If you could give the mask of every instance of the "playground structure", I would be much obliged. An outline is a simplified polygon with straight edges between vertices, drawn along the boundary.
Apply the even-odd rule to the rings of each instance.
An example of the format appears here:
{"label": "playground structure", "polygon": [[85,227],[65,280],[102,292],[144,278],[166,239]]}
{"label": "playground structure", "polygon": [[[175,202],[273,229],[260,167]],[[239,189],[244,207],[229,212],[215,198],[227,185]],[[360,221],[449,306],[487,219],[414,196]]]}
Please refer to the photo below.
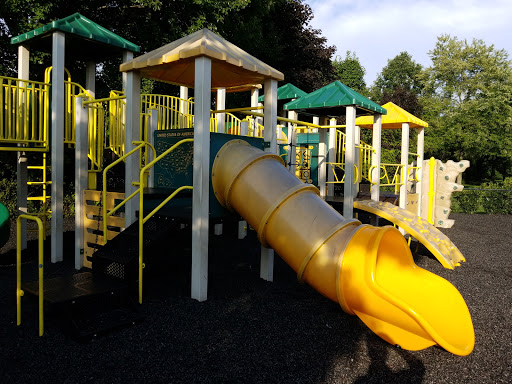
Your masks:
{"label": "playground structure", "polygon": [[[211,215],[225,215],[225,209],[235,211],[255,229],[262,244],[260,277],[272,281],[274,250],[296,270],[299,280],[306,281],[324,295],[338,302],[346,312],[358,315],[368,327],[388,342],[413,350],[437,344],[455,354],[468,355],[474,346],[474,334],[470,316],[463,298],[449,282],[414,265],[410,251],[402,235],[395,228],[366,226],[353,219],[354,173],[346,172],[344,179],[344,204],[342,216],[319,197],[328,194],[325,157],[333,158],[338,127],[332,122],[328,127],[305,123],[309,128],[317,129],[322,142],[323,170],[319,172],[320,191],[311,185],[304,184],[284,167],[278,152],[277,82],[283,80],[282,74],[209,31],[202,30],[134,59],[126,51],[121,69],[124,81],[124,96],[119,93],[108,99],[92,99],[92,92],[77,94],[68,105],[74,106],[74,144],[76,148],[76,238],[75,265],[79,270],[84,263],[84,216],[88,213],[84,201],[84,192],[96,183],[87,165],[91,144],[101,134],[91,133],[90,127],[99,103],[110,102],[120,105],[110,132],[110,141],[120,156],[117,162],[125,161],[125,200],[114,207],[107,207],[107,182],[103,182],[103,207],[94,209],[95,216],[102,216],[104,250],[116,241],[109,234],[109,226],[136,228],[138,235],[138,270],[139,302],[143,299],[144,224],[172,203],[172,199],[186,190],[192,189],[187,220],[192,236],[192,297],[200,301],[207,299],[208,267],[208,240]],[[51,146],[45,130],[33,136],[13,130],[8,143],[24,145],[23,150],[52,152],[52,262],[62,260],[62,238],[57,235],[62,214],[62,176],[59,172],[64,134],[64,118],[52,123]],[[192,176],[190,185],[173,186],[168,195],[147,216],[144,207],[145,188],[159,186],[154,166],[178,149],[189,147],[189,164],[185,173]],[[357,111],[376,112],[373,132],[379,132],[386,110],[359,95],[341,106],[347,113],[344,170],[351,170],[355,163],[355,124]],[[241,136],[253,133],[251,138],[210,132],[228,126],[224,104],[226,90],[244,90],[251,89],[251,106],[242,111],[263,120],[264,125],[251,119],[239,123]],[[141,76],[181,85],[181,97],[174,107],[140,96]],[[54,48],[52,79],[64,79],[63,26],[57,22],[40,32],[47,38],[51,34]],[[18,39],[20,58],[20,79],[15,79],[15,101],[34,94],[28,86],[25,39]],[[54,87],[60,80],[52,80],[52,108],[55,116],[64,116],[64,87]],[[374,152],[371,176],[376,186],[372,191],[372,198],[378,202],[380,158]],[[21,120],[35,125],[35,119],[25,118],[25,114],[38,103],[20,103]],[[44,95],[40,109],[48,109],[49,83],[39,84]],[[264,84],[264,106],[257,106],[257,88],[254,84]],[[217,109],[212,123],[211,90],[217,90]],[[177,139],[167,148],[157,146],[163,137]],[[288,116],[292,133],[302,121]],[[193,115],[191,105],[186,88],[194,88]],[[122,207],[124,211],[123,224],[115,217]],[[166,121],[164,110],[175,114],[175,118]],[[101,250],[91,256],[94,269]],[[289,153],[293,154],[295,140],[292,135]],[[380,133],[373,140],[380,149]],[[308,229],[302,225],[307,221],[316,227]],[[186,165],[167,161],[170,167]],[[103,180],[107,179],[107,166],[103,171]],[[327,147],[327,128],[331,132]],[[215,212],[217,203],[224,207]],[[83,17],[74,15],[76,23]]]}

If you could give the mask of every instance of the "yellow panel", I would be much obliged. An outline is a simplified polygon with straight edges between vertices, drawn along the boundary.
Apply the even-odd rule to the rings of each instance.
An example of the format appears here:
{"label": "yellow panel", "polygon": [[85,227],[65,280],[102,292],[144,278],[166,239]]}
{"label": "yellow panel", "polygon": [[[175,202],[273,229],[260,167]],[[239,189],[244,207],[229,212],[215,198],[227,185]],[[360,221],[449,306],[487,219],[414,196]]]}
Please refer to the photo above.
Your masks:
{"label": "yellow panel", "polygon": [[[381,106],[387,110],[387,114],[382,116],[382,129],[402,129],[402,123],[409,123],[410,128],[428,127],[428,123],[418,118],[391,102],[389,102]],[[373,116],[361,116],[356,119],[356,125],[365,128],[373,128]]]}

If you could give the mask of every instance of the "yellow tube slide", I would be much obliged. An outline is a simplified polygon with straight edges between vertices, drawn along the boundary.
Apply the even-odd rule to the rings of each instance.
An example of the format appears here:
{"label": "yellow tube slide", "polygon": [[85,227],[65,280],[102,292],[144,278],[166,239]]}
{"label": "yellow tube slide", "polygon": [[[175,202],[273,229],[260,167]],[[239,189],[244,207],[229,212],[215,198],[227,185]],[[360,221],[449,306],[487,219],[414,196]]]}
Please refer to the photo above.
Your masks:
{"label": "yellow tube slide", "polygon": [[454,286],[442,278],[416,266],[406,242],[400,232],[393,227],[374,227],[362,224],[356,220],[347,220],[320,198],[318,188],[303,183],[284,168],[281,157],[261,151],[242,140],[232,140],[224,145],[217,154],[212,170],[212,183],[216,197],[223,206],[240,214],[257,232],[261,243],[274,249],[297,273],[299,280],[307,282],[320,293],[334,301],[339,302],[345,312],[356,315],[376,334],[393,345],[400,345],[403,349],[418,350],[436,344],[457,355],[468,355],[474,347],[474,332],[470,314],[463,298]]}

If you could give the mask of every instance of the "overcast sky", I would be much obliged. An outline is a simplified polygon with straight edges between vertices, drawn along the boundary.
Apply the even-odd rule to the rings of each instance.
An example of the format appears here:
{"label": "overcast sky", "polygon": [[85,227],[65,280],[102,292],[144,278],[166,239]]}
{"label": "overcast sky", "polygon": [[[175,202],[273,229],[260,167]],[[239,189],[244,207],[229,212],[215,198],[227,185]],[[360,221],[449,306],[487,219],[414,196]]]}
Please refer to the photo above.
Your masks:
{"label": "overcast sky", "polygon": [[484,1],[466,0],[356,0],[304,0],[313,8],[314,18],[311,23],[314,28],[322,30],[322,35],[328,39],[328,45],[336,45],[338,55],[344,57],[347,50],[355,52],[366,71],[365,78],[367,85],[371,85],[388,61],[403,51],[407,51],[417,63],[427,66],[432,65],[427,52],[434,48],[438,36],[445,33],[471,42],[474,38],[483,40],[488,45],[494,44],[496,49],[505,49],[511,57],[512,53],[512,0],[488,0]]}

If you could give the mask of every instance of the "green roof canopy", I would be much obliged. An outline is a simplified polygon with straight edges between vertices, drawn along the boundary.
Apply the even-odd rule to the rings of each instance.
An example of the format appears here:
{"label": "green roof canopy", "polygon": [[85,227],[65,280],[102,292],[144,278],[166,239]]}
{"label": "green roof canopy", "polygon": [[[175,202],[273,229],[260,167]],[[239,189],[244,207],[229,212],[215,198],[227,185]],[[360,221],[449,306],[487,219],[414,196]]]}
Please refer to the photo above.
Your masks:
{"label": "green roof canopy", "polygon": [[76,13],[62,19],[53,21],[50,23],[21,35],[11,38],[11,44],[24,44],[41,51],[51,52],[52,44],[52,32],[59,31],[66,33],[66,52],[76,56],[99,60],[109,57],[118,55],[125,50],[136,52],[140,52],[140,47],[95,23],[78,13]]}
{"label": "green roof canopy", "polygon": [[[384,108],[353,90],[339,81],[338,80],[300,98],[290,102],[284,105],[284,110],[315,109],[322,109],[321,113],[328,115],[340,115],[336,109],[340,107],[344,109],[347,106],[356,106],[360,113],[375,113],[386,114],[387,112]],[[318,110],[314,112],[318,115]]]}
{"label": "green roof canopy", "polygon": [[[277,99],[280,100],[294,99],[302,97],[306,95],[307,95],[307,93],[290,83],[287,83],[277,89]],[[264,95],[260,95],[258,99],[259,103],[264,101]]]}

